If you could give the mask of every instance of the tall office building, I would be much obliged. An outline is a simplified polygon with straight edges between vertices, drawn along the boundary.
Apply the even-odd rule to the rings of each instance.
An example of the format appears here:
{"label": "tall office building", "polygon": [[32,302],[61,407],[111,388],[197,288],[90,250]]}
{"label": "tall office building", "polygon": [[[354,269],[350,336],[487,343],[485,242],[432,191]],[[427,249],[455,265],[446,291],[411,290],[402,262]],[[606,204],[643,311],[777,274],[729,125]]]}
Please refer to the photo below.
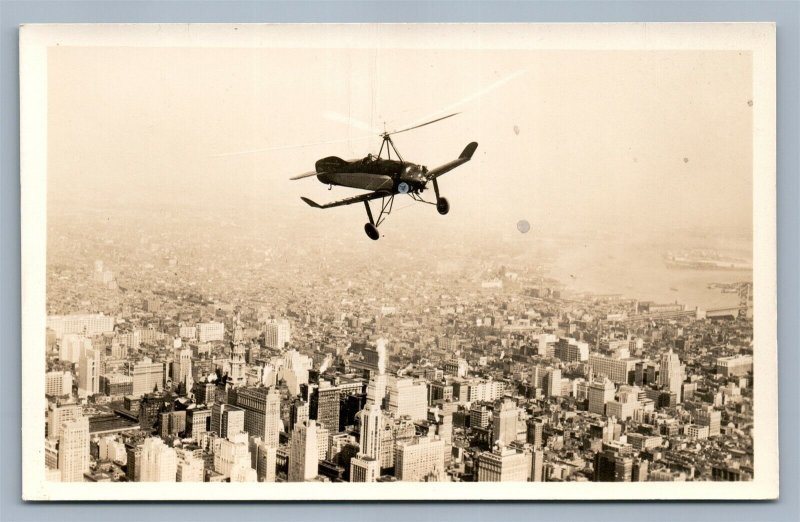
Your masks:
{"label": "tall office building", "polygon": [[134,364],[132,371],[133,385],[133,390],[132,395],[137,396],[141,396],[145,394],[163,390],[164,378],[164,365],[160,362],[154,362],[149,358],[144,358],[141,362]]}
{"label": "tall office building", "polygon": [[73,333],[63,335],[60,341],[59,358],[61,361],[73,363],[79,363],[81,357],[87,350],[92,349],[92,344],[91,340],[81,335]]}
{"label": "tall office building", "polygon": [[67,395],[71,395],[73,380],[72,373],[68,371],[51,371],[46,373],[46,385],[45,389],[46,395],[53,397],[58,397]]}
{"label": "tall office building", "polygon": [[594,467],[594,482],[630,482],[632,479],[633,465],[633,460],[628,451],[623,451],[613,448],[604,448],[604,450],[595,454]]}
{"label": "tall office building", "polygon": [[379,406],[375,404],[370,404],[361,413],[360,446],[362,455],[376,459],[380,459],[381,454],[382,436],[382,432],[384,428],[383,416]]}
{"label": "tall office building", "polygon": [[697,425],[708,427],[708,436],[712,437],[720,435],[721,429],[721,411],[715,409],[710,405],[697,409],[695,412],[695,420]]}
{"label": "tall office building", "polygon": [[177,478],[177,455],[175,450],[167,446],[162,439],[155,437],[151,437],[144,440],[142,448],[140,463],[141,468],[140,475],[141,482],[175,482]]}
{"label": "tall office building", "polygon": [[350,482],[363,483],[367,483],[376,482],[378,477],[380,476],[380,461],[372,457],[360,454],[358,456],[351,459],[350,462]]}
{"label": "tall office building", "polygon": [[384,400],[387,392],[388,379],[388,375],[384,373],[373,373],[367,386],[367,392],[366,403],[374,403],[379,406],[383,405]]}
{"label": "tall office building", "polygon": [[431,437],[420,437],[409,440],[398,442],[395,448],[395,474],[398,480],[405,481],[442,481],[445,475],[444,452],[444,441],[440,439]]}
{"label": "tall office building", "polygon": [[753,359],[752,355],[734,355],[736,356],[720,357],[715,360],[717,374],[724,376],[722,377],[737,376],[744,376],[753,371]]}
{"label": "tall office building", "polygon": [[46,324],[47,328],[54,331],[57,338],[61,338],[66,334],[78,334],[89,337],[104,333],[110,333],[114,331],[115,317],[101,314],[79,314],[75,315],[51,315],[47,317]]}
{"label": "tall office building", "polygon": [[683,378],[683,373],[678,354],[674,353],[671,348],[667,353],[662,354],[660,362],[660,367],[658,379],[658,384],[667,389],[671,392],[677,394],[677,401],[681,403],[681,390]]}
{"label": "tall office building", "polygon": [[425,382],[419,381],[409,378],[395,378],[389,380],[388,391],[388,411],[394,414],[395,417],[400,417],[406,415],[410,416],[413,421],[427,420],[427,386]]}
{"label": "tall office building", "polygon": [[511,398],[506,398],[496,403],[493,415],[492,435],[493,443],[505,446],[516,440],[517,432],[517,427],[518,411],[516,403]]}
{"label": "tall office building", "polygon": [[527,422],[527,442],[533,445],[534,448],[541,448],[543,443],[543,428],[544,426],[542,421],[538,419],[529,419]]}
{"label": "tall office building", "polygon": [[512,448],[507,448],[502,447],[496,447],[493,451],[481,453],[476,460],[476,471],[477,481],[482,482],[523,482],[527,481],[531,466],[529,456]]}
{"label": "tall office building", "polygon": [[615,385],[608,379],[604,377],[602,381],[595,381],[589,384],[587,388],[588,398],[588,412],[595,413],[601,415],[605,414],[605,404],[614,400],[615,392]]}
{"label": "tall office building", "polygon": [[256,469],[257,473],[257,480],[260,482],[275,482],[277,462],[277,447],[271,446],[262,443],[257,446],[257,465]]}
{"label": "tall office building", "polygon": [[197,337],[199,342],[202,343],[217,341],[222,341],[224,338],[224,330],[225,332],[224,324],[220,322],[215,322],[211,322],[201,323],[197,323],[196,328]]}
{"label": "tall office building", "polygon": [[178,460],[176,478],[177,482],[204,482],[204,460],[188,453]]}
{"label": "tall office building", "polygon": [[318,458],[319,456],[317,431],[318,427],[314,420],[309,420],[296,425],[292,433],[289,455],[288,470],[288,482],[303,482],[315,478],[318,474]]}
{"label": "tall office building", "polygon": [[572,338],[561,338],[555,343],[554,352],[554,356],[562,361],[566,363],[575,362],[580,362],[588,360],[589,356],[589,348],[587,342],[578,341]]}
{"label": "tall office building", "polygon": [[244,430],[251,436],[260,437],[265,445],[272,447],[277,447],[279,442],[280,424],[280,408],[281,404],[280,395],[275,387],[268,388],[259,387],[257,388],[232,388],[229,393],[229,400],[230,404],[244,410]]}
{"label": "tall office building", "polygon": [[211,410],[204,408],[191,408],[186,410],[186,436],[191,437],[194,442],[199,442],[202,436],[211,430]]}
{"label": "tall office building", "polygon": [[265,326],[265,343],[266,347],[274,349],[281,349],[287,346],[291,342],[290,325],[287,319],[267,322]]}
{"label": "tall office building", "polygon": [[313,367],[313,362],[311,358],[301,354],[296,350],[292,349],[287,351],[284,355],[283,359],[280,363],[280,368],[277,375],[277,379],[281,379],[285,381],[287,387],[292,395],[298,395],[300,392],[300,386],[308,384],[309,370]]}
{"label": "tall office building", "polygon": [[469,413],[470,427],[474,429],[479,428],[485,428],[489,426],[490,421],[492,418],[492,411],[483,403],[476,402],[471,405]]}
{"label": "tall office building", "polygon": [[51,403],[48,413],[47,420],[47,437],[50,439],[58,439],[60,435],[63,422],[82,418],[82,409],[80,405],[76,404],[67,404],[59,406]]}
{"label": "tall office building", "polygon": [[310,406],[308,402],[298,398],[295,398],[290,405],[289,423],[288,430],[290,433],[297,424],[309,419]]}
{"label": "tall office building", "polygon": [[613,382],[617,384],[627,384],[629,381],[629,375],[636,370],[637,363],[641,363],[641,359],[628,357],[610,357],[599,354],[592,354],[589,358],[589,365],[592,369],[595,376],[603,376],[607,377]]}
{"label": "tall office building", "polygon": [[235,406],[224,404],[214,404],[211,410],[211,431],[223,438],[229,438],[240,433],[244,432],[245,414],[244,410]]}
{"label": "tall office building", "polygon": [[90,439],[88,418],[82,417],[61,421],[58,438],[58,468],[60,472],[60,478],[62,482],[82,482],[84,478],[84,472],[88,471],[90,463],[90,450],[89,443]]}
{"label": "tall office building", "polygon": [[204,404],[209,406],[215,402],[216,383],[211,382],[195,382],[192,388],[196,404]]}
{"label": "tall office building", "polygon": [[187,378],[191,378],[192,372],[192,350],[189,348],[184,348],[180,347],[180,338],[177,338],[175,342],[179,345],[175,351],[175,360],[173,363],[172,375],[174,383],[186,383]]}
{"label": "tall office building", "polygon": [[544,453],[541,449],[536,449],[532,452],[531,459],[531,476],[530,480],[534,482],[539,482],[543,481],[544,457]]}
{"label": "tall office building", "polygon": [[139,444],[125,443],[126,455],[126,476],[129,482],[139,482],[141,479],[141,460],[143,445]]}
{"label": "tall office building", "polygon": [[330,431],[322,425],[317,424],[317,438],[318,460],[325,460],[327,457],[328,448],[330,443]]}
{"label": "tall office building", "polygon": [[327,428],[330,432],[335,433],[339,431],[340,399],[340,391],[338,387],[331,385],[330,381],[321,380],[318,386],[313,392],[310,398],[310,418],[315,420],[320,424]]}
{"label": "tall office building", "polygon": [[86,349],[80,358],[78,373],[78,396],[82,398],[88,397],[97,394],[100,390],[100,386],[99,382],[100,374],[101,355],[99,350]]}
{"label": "tall office building", "polygon": [[[240,432],[235,434],[231,434],[226,438],[219,438],[214,440],[213,452],[214,454],[214,471],[233,480],[234,476],[241,472],[241,468],[245,468],[252,469],[252,461],[249,448],[248,437],[246,433]],[[239,481],[249,481],[248,476],[238,476]],[[255,469],[253,473],[255,476]]]}
{"label": "tall office building", "polygon": [[561,389],[562,383],[561,370],[556,368],[549,368],[546,372],[543,381],[543,389],[547,397],[559,397],[563,394]]}

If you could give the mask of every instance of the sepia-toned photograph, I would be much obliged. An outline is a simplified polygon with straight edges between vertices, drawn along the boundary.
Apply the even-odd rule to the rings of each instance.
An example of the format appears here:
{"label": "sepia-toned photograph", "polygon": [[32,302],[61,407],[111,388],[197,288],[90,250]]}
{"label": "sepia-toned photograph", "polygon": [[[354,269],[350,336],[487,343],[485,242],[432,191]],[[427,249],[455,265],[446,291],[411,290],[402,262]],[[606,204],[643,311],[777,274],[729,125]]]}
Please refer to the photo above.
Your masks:
{"label": "sepia-toned photograph", "polygon": [[20,27],[23,377],[23,493],[26,500],[231,500],[767,499],[778,495],[775,192],[775,25],[741,24],[518,24],[32,25]]}

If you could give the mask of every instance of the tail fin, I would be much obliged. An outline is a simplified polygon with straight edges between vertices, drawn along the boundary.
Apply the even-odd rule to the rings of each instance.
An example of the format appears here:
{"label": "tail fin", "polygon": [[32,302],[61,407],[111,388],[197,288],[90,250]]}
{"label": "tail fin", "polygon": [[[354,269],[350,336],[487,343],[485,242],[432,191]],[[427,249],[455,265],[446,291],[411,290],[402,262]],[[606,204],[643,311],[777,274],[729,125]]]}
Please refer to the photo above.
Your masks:
{"label": "tail fin", "polygon": [[470,160],[476,150],[478,146],[478,142],[472,142],[468,144],[459,157],[459,159]]}

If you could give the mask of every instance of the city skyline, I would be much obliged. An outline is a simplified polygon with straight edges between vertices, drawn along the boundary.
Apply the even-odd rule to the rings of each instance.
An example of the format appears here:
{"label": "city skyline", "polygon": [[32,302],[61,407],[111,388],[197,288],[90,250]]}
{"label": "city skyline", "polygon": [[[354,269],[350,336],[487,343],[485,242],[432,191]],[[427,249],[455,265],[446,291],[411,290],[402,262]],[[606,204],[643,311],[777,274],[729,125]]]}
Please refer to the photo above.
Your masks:
{"label": "city skyline", "polygon": [[[310,27],[192,26],[175,40],[206,44],[177,46],[157,38],[136,46],[136,31],[110,31],[105,45],[54,45],[46,48],[47,148],[43,289],[41,389],[44,449],[39,492],[82,484],[78,497],[98,486],[132,488],[188,482],[246,492],[254,485],[308,487],[384,488],[386,498],[429,498],[424,486],[410,491],[406,483],[436,482],[444,498],[457,498],[458,487],[528,498],[589,482],[612,498],[659,494],[661,486],[686,499],[692,483],[722,496],[769,495],[777,480],[763,446],[769,434],[770,344],[764,343],[763,316],[770,290],[763,282],[763,190],[761,137],[764,69],[761,28],[728,27],[745,45],[722,46],[713,30],[691,32],[680,46],[668,27],[653,31],[648,41],[628,27],[616,29],[637,45],[575,48],[574,28],[561,28],[574,44],[527,44],[525,27],[453,26],[428,48],[417,43],[432,27],[327,26],[310,38]],[[323,203],[356,193],[310,181],[288,181],[324,156],[360,157],[377,152],[378,134],[451,112],[461,114],[396,138],[405,159],[433,167],[454,158],[470,140],[480,144],[473,160],[439,181],[454,210],[442,217],[424,205],[399,204],[377,243],[364,238],[362,206],[319,211],[300,202],[301,195]],[[529,26],[544,41],[560,33]],[[470,31],[481,33],[481,45],[464,43]],[[495,482],[514,485],[514,490],[493,490]]]}

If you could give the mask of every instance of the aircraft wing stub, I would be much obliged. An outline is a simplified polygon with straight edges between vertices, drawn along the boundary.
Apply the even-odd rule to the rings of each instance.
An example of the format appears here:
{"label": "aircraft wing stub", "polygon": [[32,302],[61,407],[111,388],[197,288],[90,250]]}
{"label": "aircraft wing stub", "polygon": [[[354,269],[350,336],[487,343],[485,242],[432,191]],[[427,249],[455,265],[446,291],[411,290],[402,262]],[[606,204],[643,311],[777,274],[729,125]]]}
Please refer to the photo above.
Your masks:
{"label": "aircraft wing stub", "polygon": [[340,200],[325,204],[319,204],[305,197],[300,197],[304,202],[310,206],[316,208],[323,209],[354,204],[372,200],[391,196],[393,194],[388,191],[376,191],[357,196]]}

